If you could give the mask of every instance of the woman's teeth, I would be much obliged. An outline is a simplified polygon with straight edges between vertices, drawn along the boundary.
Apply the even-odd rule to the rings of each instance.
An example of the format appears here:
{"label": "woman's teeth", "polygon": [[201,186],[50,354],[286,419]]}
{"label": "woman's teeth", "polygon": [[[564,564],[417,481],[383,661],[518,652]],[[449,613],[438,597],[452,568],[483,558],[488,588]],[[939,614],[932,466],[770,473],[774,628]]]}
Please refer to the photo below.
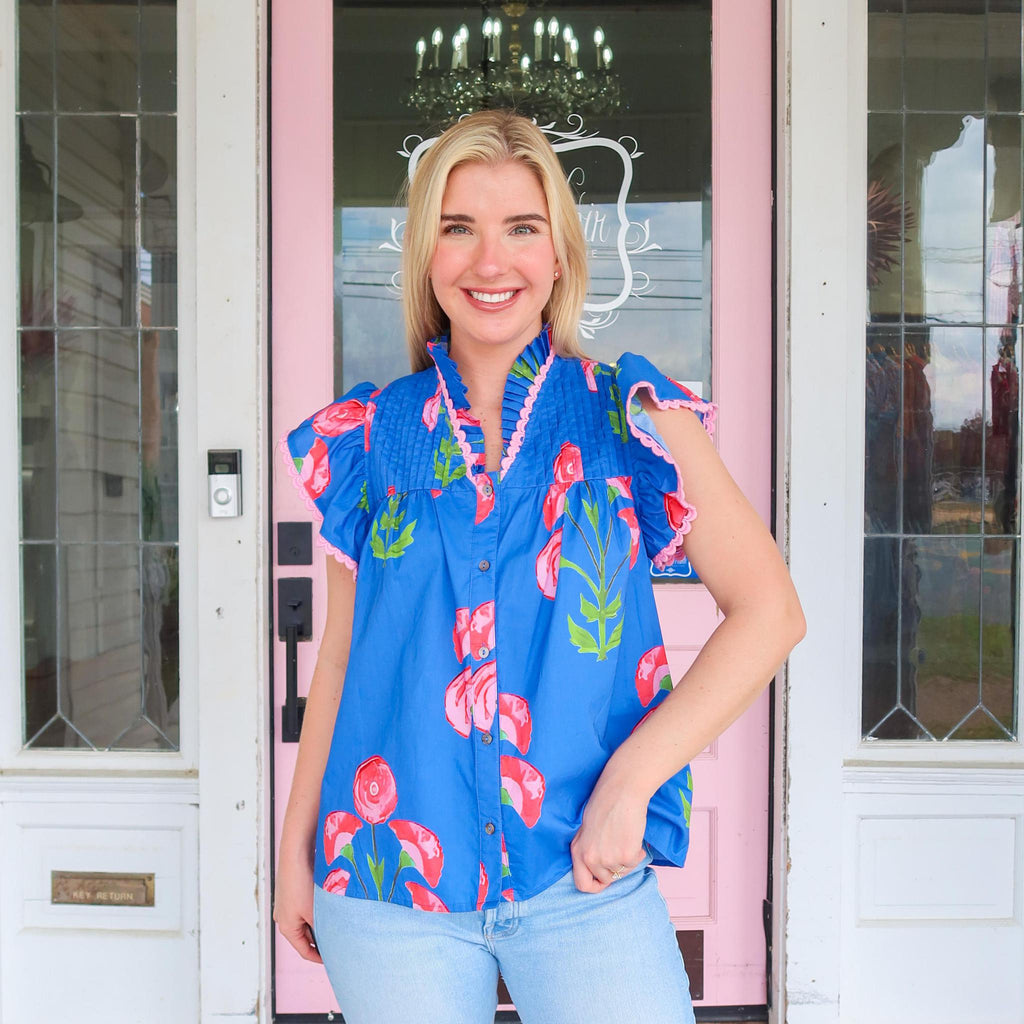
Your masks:
{"label": "woman's teeth", "polygon": [[506,301],[510,299],[516,294],[515,290],[498,293],[487,293],[474,291],[470,290],[469,293],[475,300],[486,303],[498,303]]}

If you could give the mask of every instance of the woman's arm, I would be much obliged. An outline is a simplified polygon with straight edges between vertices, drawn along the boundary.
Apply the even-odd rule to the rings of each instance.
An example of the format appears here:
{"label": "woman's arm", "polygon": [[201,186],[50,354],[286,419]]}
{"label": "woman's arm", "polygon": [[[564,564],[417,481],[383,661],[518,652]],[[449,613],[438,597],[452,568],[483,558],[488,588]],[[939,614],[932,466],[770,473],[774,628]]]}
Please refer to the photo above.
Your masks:
{"label": "woman's arm", "polygon": [[350,646],[356,585],[351,571],[332,556],[327,555],[327,611],[324,631],[306,704],[291,789],[283,823],[276,878],[274,918],[282,934],[304,959],[322,963],[312,943],[313,901],[313,857],[320,791],[343,687]]}
{"label": "woman's arm", "polygon": [[[598,891],[610,880],[610,871],[620,863],[630,866],[640,861],[647,803],[659,786],[688,763],[745,711],[767,686],[807,628],[793,583],[772,535],[729,474],[697,416],[687,409],[659,409],[642,389],[640,399],[679,468],[688,500],[699,510],[684,541],[687,556],[725,616],[680,681],[657,708],[615,751],[602,773],[588,803],[573,853],[577,887]],[[588,870],[601,884],[586,883]]]}

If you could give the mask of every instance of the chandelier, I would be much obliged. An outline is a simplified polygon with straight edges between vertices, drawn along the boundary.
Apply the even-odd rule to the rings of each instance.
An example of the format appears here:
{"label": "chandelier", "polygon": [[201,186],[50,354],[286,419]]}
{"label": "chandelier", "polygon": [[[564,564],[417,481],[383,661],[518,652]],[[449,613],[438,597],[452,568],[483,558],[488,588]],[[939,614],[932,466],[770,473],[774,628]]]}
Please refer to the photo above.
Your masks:
{"label": "chandelier", "polygon": [[500,9],[508,19],[507,30],[502,18],[489,16],[483,21],[479,58],[470,60],[470,31],[463,23],[450,38],[451,55],[441,53],[445,37],[440,27],[433,29],[429,46],[425,37],[417,40],[415,72],[403,101],[431,123],[445,123],[476,110],[500,106],[511,107],[540,121],[564,121],[570,113],[604,115],[614,113],[622,103],[619,77],[612,69],[613,54],[600,26],[593,33],[595,67],[589,71],[580,65],[580,43],[569,23],[561,27],[557,18],[536,17],[526,47],[520,39],[520,21],[531,5],[526,2],[504,2]]}

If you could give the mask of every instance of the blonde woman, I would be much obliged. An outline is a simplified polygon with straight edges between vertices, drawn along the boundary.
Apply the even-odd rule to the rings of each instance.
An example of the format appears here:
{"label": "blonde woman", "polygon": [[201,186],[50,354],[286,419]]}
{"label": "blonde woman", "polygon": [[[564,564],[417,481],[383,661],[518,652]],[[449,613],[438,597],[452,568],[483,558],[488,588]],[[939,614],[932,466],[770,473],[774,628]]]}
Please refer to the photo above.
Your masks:
{"label": "blonde woman", "polygon": [[[402,282],[412,373],[382,388],[364,382],[299,425],[285,440],[286,455],[329,549],[327,622],[311,687],[280,847],[275,916],[282,933],[305,959],[323,962],[348,1024],[418,1021],[478,1024],[493,1021],[499,968],[524,1024],[693,1022],[686,973],[651,863],[682,864],[686,856],[692,783],[688,762],[755,700],[805,631],[801,607],[774,540],[725,470],[710,439],[716,409],[630,351],[612,365],[585,358],[575,336],[587,283],[586,250],[573,197],[550,144],[533,123],[508,111],[488,111],[468,116],[440,136],[416,166],[409,189]],[[669,674],[648,568],[682,558],[685,552],[726,617],[676,685]]]}

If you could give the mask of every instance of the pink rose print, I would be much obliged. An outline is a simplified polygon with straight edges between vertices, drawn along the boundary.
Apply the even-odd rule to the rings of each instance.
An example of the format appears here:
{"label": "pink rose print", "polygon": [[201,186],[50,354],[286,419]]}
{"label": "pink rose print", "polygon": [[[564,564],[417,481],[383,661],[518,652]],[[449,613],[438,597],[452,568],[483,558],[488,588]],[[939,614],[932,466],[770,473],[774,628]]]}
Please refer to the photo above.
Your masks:
{"label": "pink rose print", "polygon": [[481,427],[481,422],[477,417],[473,416],[468,408],[460,411],[459,415],[467,424],[478,427]]}
{"label": "pink rose print", "polygon": [[385,760],[377,754],[362,762],[356,771],[353,787],[353,796],[356,809],[360,816],[370,824],[377,824],[386,820],[393,812],[397,803],[397,788],[393,773]]}
{"label": "pink rose print", "polygon": [[498,697],[500,738],[505,739],[514,744],[520,753],[527,754],[532,734],[532,720],[528,703],[522,696],[502,692]]}
{"label": "pink rose print", "polygon": [[344,894],[350,879],[350,873],[343,869],[339,868],[330,872],[326,877],[323,886],[324,891],[332,893]]}
{"label": "pink rose print", "polygon": [[580,449],[575,445],[569,442],[564,442],[561,447],[560,452],[553,464],[555,482],[567,486],[583,478],[583,469]]}
{"label": "pink rose print", "polygon": [[696,510],[691,506],[683,505],[673,493],[666,493],[663,499],[664,509],[670,526],[673,531],[678,532],[688,522],[695,518]]}
{"label": "pink rose print", "polygon": [[547,598],[553,599],[556,593],[561,553],[562,527],[553,533],[536,559],[536,578],[538,587]]}
{"label": "pink rose print", "polygon": [[472,678],[473,694],[472,712],[474,724],[483,732],[490,732],[493,721],[497,692],[495,663],[493,660],[482,665],[474,671]]}
{"label": "pink rose print", "polygon": [[514,902],[515,900],[514,892],[512,888],[507,888],[502,891],[502,895],[504,899],[510,902]]}
{"label": "pink rose print", "polygon": [[488,878],[482,861],[479,866],[479,873],[478,894],[476,908],[478,910],[482,909],[484,903],[486,898],[488,885]]}
{"label": "pink rose print", "polygon": [[543,504],[543,519],[546,529],[551,530],[564,510],[565,500],[565,488],[557,483],[550,486]]}
{"label": "pink rose print", "polygon": [[[506,846],[504,833],[501,834],[501,872],[502,880],[511,875],[509,864],[508,854]],[[506,892],[512,892],[509,888]]]}
{"label": "pink rose print", "polygon": [[424,404],[421,416],[422,421],[429,431],[433,431],[436,426],[441,399],[440,383],[437,389],[432,396],[429,397]]}
{"label": "pink rose print", "polygon": [[543,776],[535,767],[524,760],[510,755],[501,755],[500,760],[500,772],[502,787],[501,802],[510,804],[523,820],[527,827],[533,827],[540,815],[545,789],[545,781]]}
{"label": "pink rose print", "polygon": [[396,492],[395,485],[388,485],[386,493],[387,496],[394,496]]}
{"label": "pink rose print", "polygon": [[447,720],[458,733],[464,737],[469,737],[471,729],[471,725],[469,708],[468,691],[472,676],[472,667],[467,667],[453,678],[446,688],[445,695],[445,715]]}
{"label": "pink rose print", "polygon": [[636,563],[639,549],[640,531],[636,513],[634,508],[623,508],[618,511],[618,516],[626,522],[630,530],[630,559],[629,566],[632,570]]}
{"label": "pink rose print", "polygon": [[317,433],[324,436],[336,436],[363,425],[366,412],[366,407],[363,402],[356,399],[350,399],[343,402],[337,402],[320,411],[314,418],[312,424],[312,429]]}
{"label": "pink rose print", "polygon": [[564,442],[561,447],[559,454],[553,462],[553,473],[555,482],[549,489],[543,505],[543,517],[546,528],[551,530],[564,509],[565,492],[572,483],[583,478],[583,469],[580,448],[569,442]]}
{"label": "pink rose print", "polygon": [[364,421],[364,450],[369,452],[370,446],[370,433],[372,423],[377,406],[375,399],[380,393],[381,389],[377,389],[369,396],[367,404],[366,413]]}
{"label": "pink rose print", "polygon": [[494,626],[495,612],[494,601],[490,600],[480,604],[475,608],[469,621],[469,636],[470,650],[475,658],[487,657],[480,654],[481,649],[485,647],[490,651],[495,647],[495,630]]}
{"label": "pink rose print", "polygon": [[456,658],[461,662],[470,654],[470,645],[469,624],[470,618],[468,606],[456,609],[456,621],[453,630],[453,642]]}
{"label": "pink rose print", "polygon": [[646,651],[639,660],[635,675],[635,686],[642,705],[647,708],[661,690],[672,690],[672,682],[668,667],[666,653],[663,645],[659,645]]}
{"label": "pink rose print", "polygon": [[486,471],[474,475],[472,479],[477,493],[477,504],[475,524],[482,522],[490,513],[494,504],[494,494],[492,481]]}
{"label": "pink rose print", "polygon": [[406,880],[405,885],[410,893],[414,907],[420,910],[438,912],[449,912],[447,907],[437,895],[418,883]]}
{"label": "pink rose print", "polygon": [[594,369],[597,365],[597,361],[589,359],[581,359],[581,364],[585,375],[588,391],[595,392],[598,390],[594,374]]}
{"label": "pink rose print", "polygon": [[632,500],[631,487],[631,477],[627,476],[618,476],[607,478],[607,482],[610,487],[617,491],[619,496]]}
{"label": "pink rose print", "polygon": [[441,875],[443,864],[443,851],[437,836],[434,832],[415,822],[396,819],[388,822],[388,827],[394,832],[404,852],[412,861],[415,868],[424,878],[431,887],[436,887]]}
{"label": "pink rose print", "polygon": [[331,481],[327,447],[325,443],[321,438],[317,438],[303,460],[300,475],[300,479],[311,499],[316,499],[325,491]]}
{"label": "pink rose print", "polygon": [[443,491],[440,489],[431,488],[430,491],[432,498],[437,499],[442,495]]}
{"label": "pink rose print", "polygon": [[354,815],[344,811],[333,811],[325,817],[323,832],[323,840],[325,860],[329,864],[340,857],[344,848],[351,843],[355,834],[362,827],[362,822]]}

